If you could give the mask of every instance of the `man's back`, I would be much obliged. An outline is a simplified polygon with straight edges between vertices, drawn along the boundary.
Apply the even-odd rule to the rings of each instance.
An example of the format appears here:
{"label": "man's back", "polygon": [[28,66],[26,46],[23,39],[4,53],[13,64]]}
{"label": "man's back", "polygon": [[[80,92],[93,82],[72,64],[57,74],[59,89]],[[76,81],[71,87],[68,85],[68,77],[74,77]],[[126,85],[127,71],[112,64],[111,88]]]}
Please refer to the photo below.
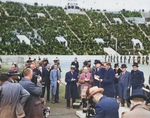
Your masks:
{"label": "man's back", "polygon": [[103,96],[100,100],[95,106],[96,114],[95,118],[119,118],[118,113],[119,105],[115,99],[114,98],[110,98],[105,96]]}
{"label": "man's back", "polygon": [[141,104],[137,105],[133,107],[132,107],[130,112],[126,112],[122,114],[122,118],[150,118],[150,111],[148,111],[147,107],[144,105],[139,105]]}
{"label": "man's back", "polygon": [[19,109],[17,105],[22,104],[20,105],[24,105],[29,96],[29,93],[25,90],[17,83],[11,83],[7,81],[8,82],[5,82],[2,86],[1,100],[0,105],[0,118],[9,118],[11,115],[11,118],[16,118],[16,112],[20,113],[24,112],[22,110],[24,109],[20,107],[19,106]]}

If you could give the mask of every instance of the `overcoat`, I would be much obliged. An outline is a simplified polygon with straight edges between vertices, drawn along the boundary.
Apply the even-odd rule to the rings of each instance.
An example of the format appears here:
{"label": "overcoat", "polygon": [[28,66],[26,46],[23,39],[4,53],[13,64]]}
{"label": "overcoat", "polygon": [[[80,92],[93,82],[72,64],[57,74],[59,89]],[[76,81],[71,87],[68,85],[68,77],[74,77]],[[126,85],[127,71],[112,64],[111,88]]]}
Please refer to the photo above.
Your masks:
{"label": "overcoat", "polygon": [[[40,103],[41,99],[40,101],[40,96],[42,92],[42,85],[41,83],[37,83],[37,85],[36,85],[30,80],[26,78],[22,78],[22,79],[19,83],[20,85],[30,93],[30,97],[28,101],[26,103],[24,108],[26,116],[25,118],[43,118],[43,114],[42,103]],[[38,103],[40,104],[37,104]]]}
{"label": "overcoat", "polygon": [[114,98],[110,98],[105,96],[103,96],[100,100],[95,106],[95,111],[96,113],[95,118],[119,118],[118,109],[119,109],[119,105],[115,99]]}
{"label": "overcoat", "polygon": [[[78,99],[79,98],[77,86],[76,82],[78,82],[78,74],[79,73],[75,72],[72,74],[70,70],[68,73],[67,71],[65,78],[65,82],[67,82],[66,86],[65,95],[65,99],[70,99],[71,98]],[[77,80],[74,81],[71,81],[72,78]]]}
{"label": "overcoat", "polygon": [[0,118],[17,118],[16,114],[17,115],[22,115],[20,114],[24,113],[23,108],[23,106],[28,99],[30,95],[29,92],[28,93],[25,89],[24,90],[22,86],[17,83],[11,83],[7,81],[8,82],[6,82],[1,86],[2,88],[2,92],[0,97],[3,97],[0,100]]}
{"label": "overcoat", "polygon": [[57,85],[57,80],[60,80],[61,76],[60,75],[60,70],[59,69],[55,70],[57,69],[53,69],[50,73],[51,89],[51,93],[54,95],[56,95]]}
{"label": "overcoat", "polygon": [[[98,77],[103,78],[103,76],[104,76],[106,71],[105,68],[97,68],[94,74],[95,75],[100,76]],[[95,79],[93,79],[93,86],[96,86],[101,87],[101,85],[100,81],[99,81]]]}
{"label": "overcoat", "polygon": [[45,67],[43,68],[42,69],[42,82],[45,82],[46,86],[48,84],[50,84],[49,73],[49,72]]}
{"label": "overcoat", "polygon": [[132,77],[131,79],[132,93],[133,94],[137,92],[143,94],[143,90],[142,89],[144,81],[145,81],[144,78],[143,72],[138,70],[137,71],[133,71],[132,69],[131,73]]}
{"label": "overcoat", "polygon": [[150,112],[147,107],[146,105],[136,104],[138,105],[133,106],[129,112],[127,112],[123,113],[121,118],[150,118]]}
{"label": "overcoat", "polygon": [[130,97],[130,89],[129,89],[131,86],[131,73],[127,71],[123,74],[122,72],[119,78],[119,98],[124,99],[128,99],[126,98]]}
{"label": "overcoat", "polygon": [[104,90],[103,95],[106,95],[108,97],[114,97],[114,85],[115,73],[113,69],[111,68],[109,68],[106,72],[104,76],[102,77],[103,81],[101,83],[101,87],[105,89]]}

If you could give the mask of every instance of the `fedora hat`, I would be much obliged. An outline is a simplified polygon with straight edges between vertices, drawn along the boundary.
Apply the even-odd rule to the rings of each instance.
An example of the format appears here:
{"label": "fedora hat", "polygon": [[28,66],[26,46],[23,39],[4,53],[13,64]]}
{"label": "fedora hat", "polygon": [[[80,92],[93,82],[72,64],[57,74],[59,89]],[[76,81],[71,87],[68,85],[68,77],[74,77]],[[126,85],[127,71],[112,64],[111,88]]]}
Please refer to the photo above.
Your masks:
{"label": "fedora hat", "polygon": [[131,104],[130,100],[134,99],[135,98],[142,98],[146,101],[147,101],[147,97],[145,95],[138,91],[136,92],[135,90],[134,94],[127,99],[127,102]]}
{"label": "fedora hat", "polygon": [[115,69],[118,65],[119,68],[119,64],[117,62],[114,66]]}
{"label": "fedora hat", "polygon": [[100,60],[95,60],[97,61],[93,64],[101,64],[103,67],[103,65]]}
{"label": "fedora hat", "polygon": [[103,93],[104,89],[103,88],[99,88],[96,86],[93,87],[89,89],[89,94],[88,99],[92,97],[91,96],[95,95],[97,93]]}
{"label": "fedora hat", "polygon": [[10,76],[19,75],[21,74],[15,69],[10,69],[8,72],[9,77]]}
{"label": "fedora hat", "polygon": [[135,63],[131,66],[134,66],[139,67],[137,62],[133,62]]}
{"label": "fedora hat", "polygon": [[122,68],[127,68],[126,64],[122,64],[121,67]]}

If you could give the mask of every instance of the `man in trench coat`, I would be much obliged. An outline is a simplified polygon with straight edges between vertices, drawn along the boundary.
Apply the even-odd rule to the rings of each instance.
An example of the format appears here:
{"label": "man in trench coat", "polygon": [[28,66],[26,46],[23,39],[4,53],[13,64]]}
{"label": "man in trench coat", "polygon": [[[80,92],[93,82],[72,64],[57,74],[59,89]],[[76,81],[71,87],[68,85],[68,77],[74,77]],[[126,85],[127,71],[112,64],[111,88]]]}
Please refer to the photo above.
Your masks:
{"label": "man in trench coat", "polygon": [[28,99],[30,95],[29,92],[28,92],[24,89],[23,88],[20,84],[16,83],[11,83],[8,81],[8,77],[9,78],[7,74],[1,74],[0,77],[0,90],[1,88],[0,93],[0,118],[17,118],[19,116],[21,118],[23,118],[25,116],[23,108],[24,105]]}
{"label": "man in trench coat", "polygon": [[[122,107],[124,107],[125,101],[125,99],[126,101],[128,97],[129,99],[130,94],[131,80],[131,73],[127,71],[126,70],[127,67],[126,64],[122,64],[121,67],[122,71],[123,71],[120,76],[119,79],[119,98],[121,99],[121,103]],[[127,103],[128,108],[129,106],[128,101]]]}
{"label": "man in trench coat", "polygon": [[75,72],[75,67],[73,64],[71,67],[71,71],[70,71],[66,73],[65,82],[67,82],[65,93],[65,98],[67,101],[67,108],[70,108],[70,98],[72,98],[72,104],[76,101],[74,100],[79,98],[78,94],[77,85],[76,83],[78,82],[78,74],[79,73]]}

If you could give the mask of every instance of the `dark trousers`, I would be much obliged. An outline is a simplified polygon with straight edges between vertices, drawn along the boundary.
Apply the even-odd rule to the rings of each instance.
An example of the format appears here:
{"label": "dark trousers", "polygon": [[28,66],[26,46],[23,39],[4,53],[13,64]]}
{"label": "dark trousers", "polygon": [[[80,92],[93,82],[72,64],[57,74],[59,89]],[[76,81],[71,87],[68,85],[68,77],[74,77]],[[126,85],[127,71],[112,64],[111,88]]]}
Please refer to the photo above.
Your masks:
{"label": "dark trousers", "polygon": [[121,99],[121,104],[124,108],[125,100],[127,104],[127,107],[130,107],[130,104],[126,101],[128,100]]}
{"label": "dark trousers", "polygon": [[45,91],[46,87],[47,89],[47,99],[49,102],[50,94],[50,82],[43,84],[42,87],[42,93],[41,97],[43,97],[44,99]]}
{"label": "dark trousers", "polygon": [[[67,99],[67,107],[70,107],[70,99]],[[75,99],[73,97],[72,100],[72,104],[75,103]]]}
{"label": "dark trousers", "polygon": [[57,82],[57,88],[55,98],[55,102],[58,102],[59,100],[59,84]]}

